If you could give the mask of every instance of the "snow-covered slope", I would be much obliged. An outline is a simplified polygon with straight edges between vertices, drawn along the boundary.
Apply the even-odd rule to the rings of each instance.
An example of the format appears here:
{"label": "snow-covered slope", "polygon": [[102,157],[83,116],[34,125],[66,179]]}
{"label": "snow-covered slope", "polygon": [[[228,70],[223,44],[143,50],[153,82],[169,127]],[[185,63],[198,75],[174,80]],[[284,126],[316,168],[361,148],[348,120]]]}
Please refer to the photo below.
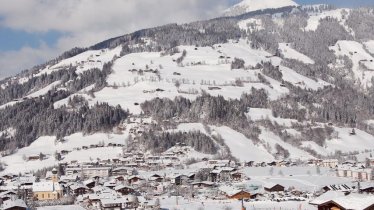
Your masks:
{"label": "snow-covered slope", "polygon": [[[329,48],[334,51],[337,56],[347,56],[352,62],[352,70],[354,77],[354,79],[358,81],[361,86],[365,88],[372,86],[371,81],[374,75],[374,57],[367,51],[362,43],[355,41],[351,41],[341,40],[337,42],[335,46]],[[366,46],[368,50],[372,50],[370,42],[366,42]]]}
{"label": "snow-covered slope", "polygon": [[234,16],[243,14],[249,12],[260,10],[269,9],[273,9],[291,6],[297,6],[297,5],[294,1],[290,0],[243,0],[243,1],[239,3],[224,11],[224,16]]}
{"label": "snow-covered slope", "polygon": [[333,18],[339,21],[341,25],[342,25],[347,28],[347,32],[349,30],[346,26],[345,23],[350,10],[348,9],[335,9],[337,10],[324,11],[320,13],[321,12],[314,13],[310,13],[307,25],[305,28],[305,30],[310,31],[315,31],[318,27],[320,23],[320,20],[326,18]]}
{"label": "snow-covered slope", "polygon": [[312,59],[305,55],[297,51],[289,46],[292,44],[286,43],[281,43],[279,44],[279,48],[281,52],[281,53],[284,57],[285,58],[298,60],[307,64],[313,64],[315,63]]}

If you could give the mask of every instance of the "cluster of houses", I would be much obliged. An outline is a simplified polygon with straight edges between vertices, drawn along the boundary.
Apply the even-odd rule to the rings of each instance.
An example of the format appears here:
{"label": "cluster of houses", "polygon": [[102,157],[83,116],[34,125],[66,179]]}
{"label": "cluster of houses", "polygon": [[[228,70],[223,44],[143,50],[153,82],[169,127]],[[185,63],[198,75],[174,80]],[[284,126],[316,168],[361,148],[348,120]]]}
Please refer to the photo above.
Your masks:
{"label": "cluster of houses", "polygon": [[342,177],[351,178],[358,181],[372,181],[374,178],[374,159],[369,159],[364,163],[357,163],[354,161],[346,161],[342,163],[336,167],[338,177]]}
{"label": "cluster of houses", "polygon": [[[250,161],[239,163],[232,160],[216,160],[203,155],[193,163],[198,165],[191,167],[187,163],[191,156],[192,148],[180,143],[165,152],[158,154],[143,153],[136,149],[132,151],[123,151],[122,157],[102,160],[98,159],[87,162],[72,161],[68,162],[60,161],[58,167],[48,170],[43,174],[39,175],[28,173],[15,175],[11,174],[0,176],[0,209],[9,210],[19,209],[24,210],[29,206],[64,205],[72,204],[79,205],[86,209],[100,210],[109,209],[123,210],[128,209],[161,209],[162,197],[179,196],[191,199],[196,198],[218,200],[232,199],[246,201],[264,200],[281,201],[300,201],[311,200],[310,204],[319,209],[352,209],[348,202],[359,203],[361,209],[373,209],[374,202],[373,198],[374,184],[370,184],[373,179],[374,160],[370,160],[369,164],[360,164],[349,161],[342,163],[335,159],[315,159],[307,161],[298,161],[284,160],[265,162],[258,162]],[[354,181],[361,181],[355,185],[330,185],[322,187],[319,192],[309,192],[305,190],[292,188],[281,183],[266,183],[243,188],[243,183],[252,179],[244,172],[254,167],[294,167],[297,166],[315,166],[327,168],[336,171],[336,176],[350,178]],[[130,134],[139,134],[144,131],[140,126],[134,126],[130,128]],[[123,147],[123,145],[110,143],[108,147]],[[99,144],[78,149],[84,149],[105,145]],[[43,155],[35,155],[35,159],[43,157]],[[61,151],[62,156],[70,151]],[[365,181],[369,183],[359,183]]]}

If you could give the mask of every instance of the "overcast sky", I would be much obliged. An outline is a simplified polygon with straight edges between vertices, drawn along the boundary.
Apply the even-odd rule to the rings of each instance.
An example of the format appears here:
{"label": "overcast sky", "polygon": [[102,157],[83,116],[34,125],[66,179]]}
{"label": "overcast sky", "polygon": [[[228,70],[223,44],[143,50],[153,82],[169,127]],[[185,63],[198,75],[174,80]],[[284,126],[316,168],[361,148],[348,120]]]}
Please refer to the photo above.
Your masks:
{"label": "overcast sky", "polygon": [[[0,0],[0,77],[8,76],[35,65],[46,61],[75,46],[86,47],[109,38],[131,32],[135,30],[175,22],[179,23],[215,17],[222,11],[241,0],[108,0]],[[300,4],[329,3],[344,7],[355,7],[363,5],[374,5],[374,0],[295,0]]]}

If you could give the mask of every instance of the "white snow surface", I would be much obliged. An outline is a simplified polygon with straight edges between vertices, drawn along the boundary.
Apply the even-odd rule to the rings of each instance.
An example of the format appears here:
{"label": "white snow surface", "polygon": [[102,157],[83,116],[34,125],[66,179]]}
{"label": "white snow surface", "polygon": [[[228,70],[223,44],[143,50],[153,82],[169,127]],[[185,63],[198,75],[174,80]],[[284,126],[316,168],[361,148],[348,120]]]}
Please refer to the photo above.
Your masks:
{"label": "white snow surface", "polygon": [[298,6],[298,4],[291,0],[275,0],[277,1],[271,0],[244,0],[239,3],[224,11],[224,16],[233,16],[240,15],[245,13],[259,10],[280,8],[290,6]]}
{"label": "white snow surface", "polygon": [[306,64],[313,64],[315,63],[312,59],[305,55],[297,51],[290,46],[292,44],[288,43],[279,43],[279,48],[281,51],[282,55],[286,58],[291,59],[298,60]]}
{"label": "white snow surface", "polygon": [[274,160],[274,157],[269,153],[266,150],[261,144],[257,145],[254,144],[253,141],[247,138],[242,134],[226,126],[220,127],[212,127],[213,133],[217,133],[221,135],[224,140],[226,145],[230,148],[232,155],[241,161],[255,161],[257,162]]}
{"label": "white snow surface", "polygon": [[[112,143],[123,144],[128,134],[116,135],[118,134],[109,134],[99,133],[85,136],[81,133],[77,133],[63,138],[68,141],[64,143],[55,143],[55,136],[47,136],[41,137],[34,141],[30,146],[19,149],[16,153],[9,156],[1,157],[1,161],[8,165],[5,170],[0,173],[0,174],[13,173],[26,172],[56,165],[58,162],[54,157],[54,153],[63,150],[72,151],[66,155],[62,161],[69,162],[73,160],[86,161],[91,161],[89,160],[98,158],[102,159],[117,158],[122,152],[122,147],[106,147],[83,150],[76,150],[73,148],[78,148],[84,146],[88,146],[92,144],[98,144],[103,141],[105,144]],[[41,152],[47,156],[45,160],[28,161],[23,158],[32,155],[39,155]]]}
{"label": "white snow surface", "polygon": [[261,19],[251,18],[250,19],[239,21],[238,24],[239,28],[248,32],[258,31],[264,29],[264,27]]}
{"label": "white snow surface", "polygon": [[[359,83],[364,88],[372,86],[371,79],[374,75],[374,60],[373,56],[366,51],[363,44],[355,41],[340,40],[333,46],[329,48],[334,51],[337,56],[348,56],[352,61],[353,65],[352,70],[355,78]],[[369,44],[369,47],[371,50],[370,45],[372,44]]]}
{"label": "white snow surface", "polygon": [[272,132],[263,127],[261,127],[261,133],[259,137],[260,140],[264,142],[264,145],[269,145],[271,150],[271,153],[274,154],[276,153],[276,145],[278,144],[284,148],[285,149],[289,151],[291,160],[292,159],[297,159],[306,160],[314,158],[314,157],[305,151],[298,148],[290,144],[285,142],[278,136]]}
{"label": "white snow surface", "polygon": [[274,117],[272,113],[272,110],[268,109],[258,108],[250,108],[247,114],[247,115],[251,120],[256,121],[268,119],[273,122],[275,122],[279,124],[287,127],[291,127],[292,125],[292,123],[297,123],[297,120],[292,119],[278,118]]}
{"label": "white snow surface", "polygon": [[309,17],[307,25],[305,28],[305,30],[310,31],[315,31],[318,27],[320,23],[320,20],[328,17],[336,19],[341,23],[339,24],[343,25],[349,32],[349,30],[345,24],[345,21],[348,17],[348,15],[343,15],[343,13],[345,13],[349,14],[350,9],[337,9],[335,10],[326,11],[315,13],[309,13]]}
{"label": "white snow surface", "polygon": [[289,68],[282,66],[280,66],[280,72],[281,70],[283,77],[281,78],[285,81],[289,82],[294,85],[305,89],[317,90],[329,85],[331,85],[331,84],[319,79],[316,81],[312,79],[297,73],[297,72]]}
{"label": "white snow surface", "polygon": [[61,84],[61,81],[56,81],[52,83],[43,88],[36,91],[26,96],[26,97],[31,98],[37,97],[47,94],[48,92],[49,91]]}
{"label": "white snow surface", "polygon": [[[107,102],[111,105],[121,105],[122,108],[126,109],[135,114],[139,114],[141,110],[138,104],[156,97],[173,99],[177,96],[182,96],[194,100],[203,90],[214,96],[221,95],[227,99],[238,99],[244,93],[250,93],[251,88],[260,89],[265,89],[268,93],[270,99],[275,100],[290,92],[286,87],[280,87],[280,82],[265,76],[264,77],[271,83],[268,85],[260,82],[258,76],[262,72],[258,70],[231,69],[230,64],[235,58],[242,58],[247,66],[252,66],[265,61],[269,61],[276,65],[280,65],[281,59],[276,57],[272,57],[270,53],[262,50],[250,49],[250,43],[246,40],[243,39],[223,44],[219,44],[209,47],[179,46],[180,51],[186,50],[187,54],[180,66],[175,61],[181,54],[161,56],[160,53],[148,52],[128,54],[116,60],[113,67],[113,73],[109,75],[107,81],[109,86],[95,93],[94,99],[82,92],[78,93],[88,99],[91,105],[97,102]],[[59,107],[67,103],[68,98],[55,103],[55,107]],[[235,81],[239,79],[243,82],[243,86],[236,86]],[[159,77],[154,72],[145,72],[152,70],[159,70]],[[220,88],[220,90],[209,90],[210,86]],[[180,84],[179,89],[175,84],[177,80]],[[161,89],[164,91],[156,91],[156,89]],[[140,68],[144,73],[139,73]]]}

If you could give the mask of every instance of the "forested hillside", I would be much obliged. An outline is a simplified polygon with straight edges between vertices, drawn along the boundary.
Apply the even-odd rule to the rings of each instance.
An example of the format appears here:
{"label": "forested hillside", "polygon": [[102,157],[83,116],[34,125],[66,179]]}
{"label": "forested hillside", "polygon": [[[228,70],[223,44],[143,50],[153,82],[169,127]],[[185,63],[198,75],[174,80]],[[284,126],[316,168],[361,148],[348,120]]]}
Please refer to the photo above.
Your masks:
{"label": "forested hillside", "polygon": [[[176,127],[181,123],[203,123],[207,129],[211,126],[226,126],[242,134],[258,147],[263,147],[275,157],[289,158],[293,151],[286,148],[301,150],[315,157],[357,153],[374,144],[374,119],[374,39],[373,35],[374,13],[373,8],[353,9],[336,9],[326,4],[314,7],[294,6],[250,12],[232,17],[225,17],[179,25],[173,24],[147,29],[107,40],[86,49],[76,48],[45,64],[31,68],[15,76],[1,81],[0,100],[0,145],[3,155],[15,154],[18,149],[28,146],[41,136],[54,136],[58,139],[80,132],[86,135],[102,132],[112,133],[116,128],[129,126],[129,118],[151,118],[157,125],[139,134],[136,142],[153,152],[163,152],[181,141],[200,152],[213,154],[226,145],[215,135],[198,131],[170,133],[167,129]],[[352,141],[353,138],[360,146],[351,148],[340,146]],[[273,135],[281,142],[273,143]]]}

